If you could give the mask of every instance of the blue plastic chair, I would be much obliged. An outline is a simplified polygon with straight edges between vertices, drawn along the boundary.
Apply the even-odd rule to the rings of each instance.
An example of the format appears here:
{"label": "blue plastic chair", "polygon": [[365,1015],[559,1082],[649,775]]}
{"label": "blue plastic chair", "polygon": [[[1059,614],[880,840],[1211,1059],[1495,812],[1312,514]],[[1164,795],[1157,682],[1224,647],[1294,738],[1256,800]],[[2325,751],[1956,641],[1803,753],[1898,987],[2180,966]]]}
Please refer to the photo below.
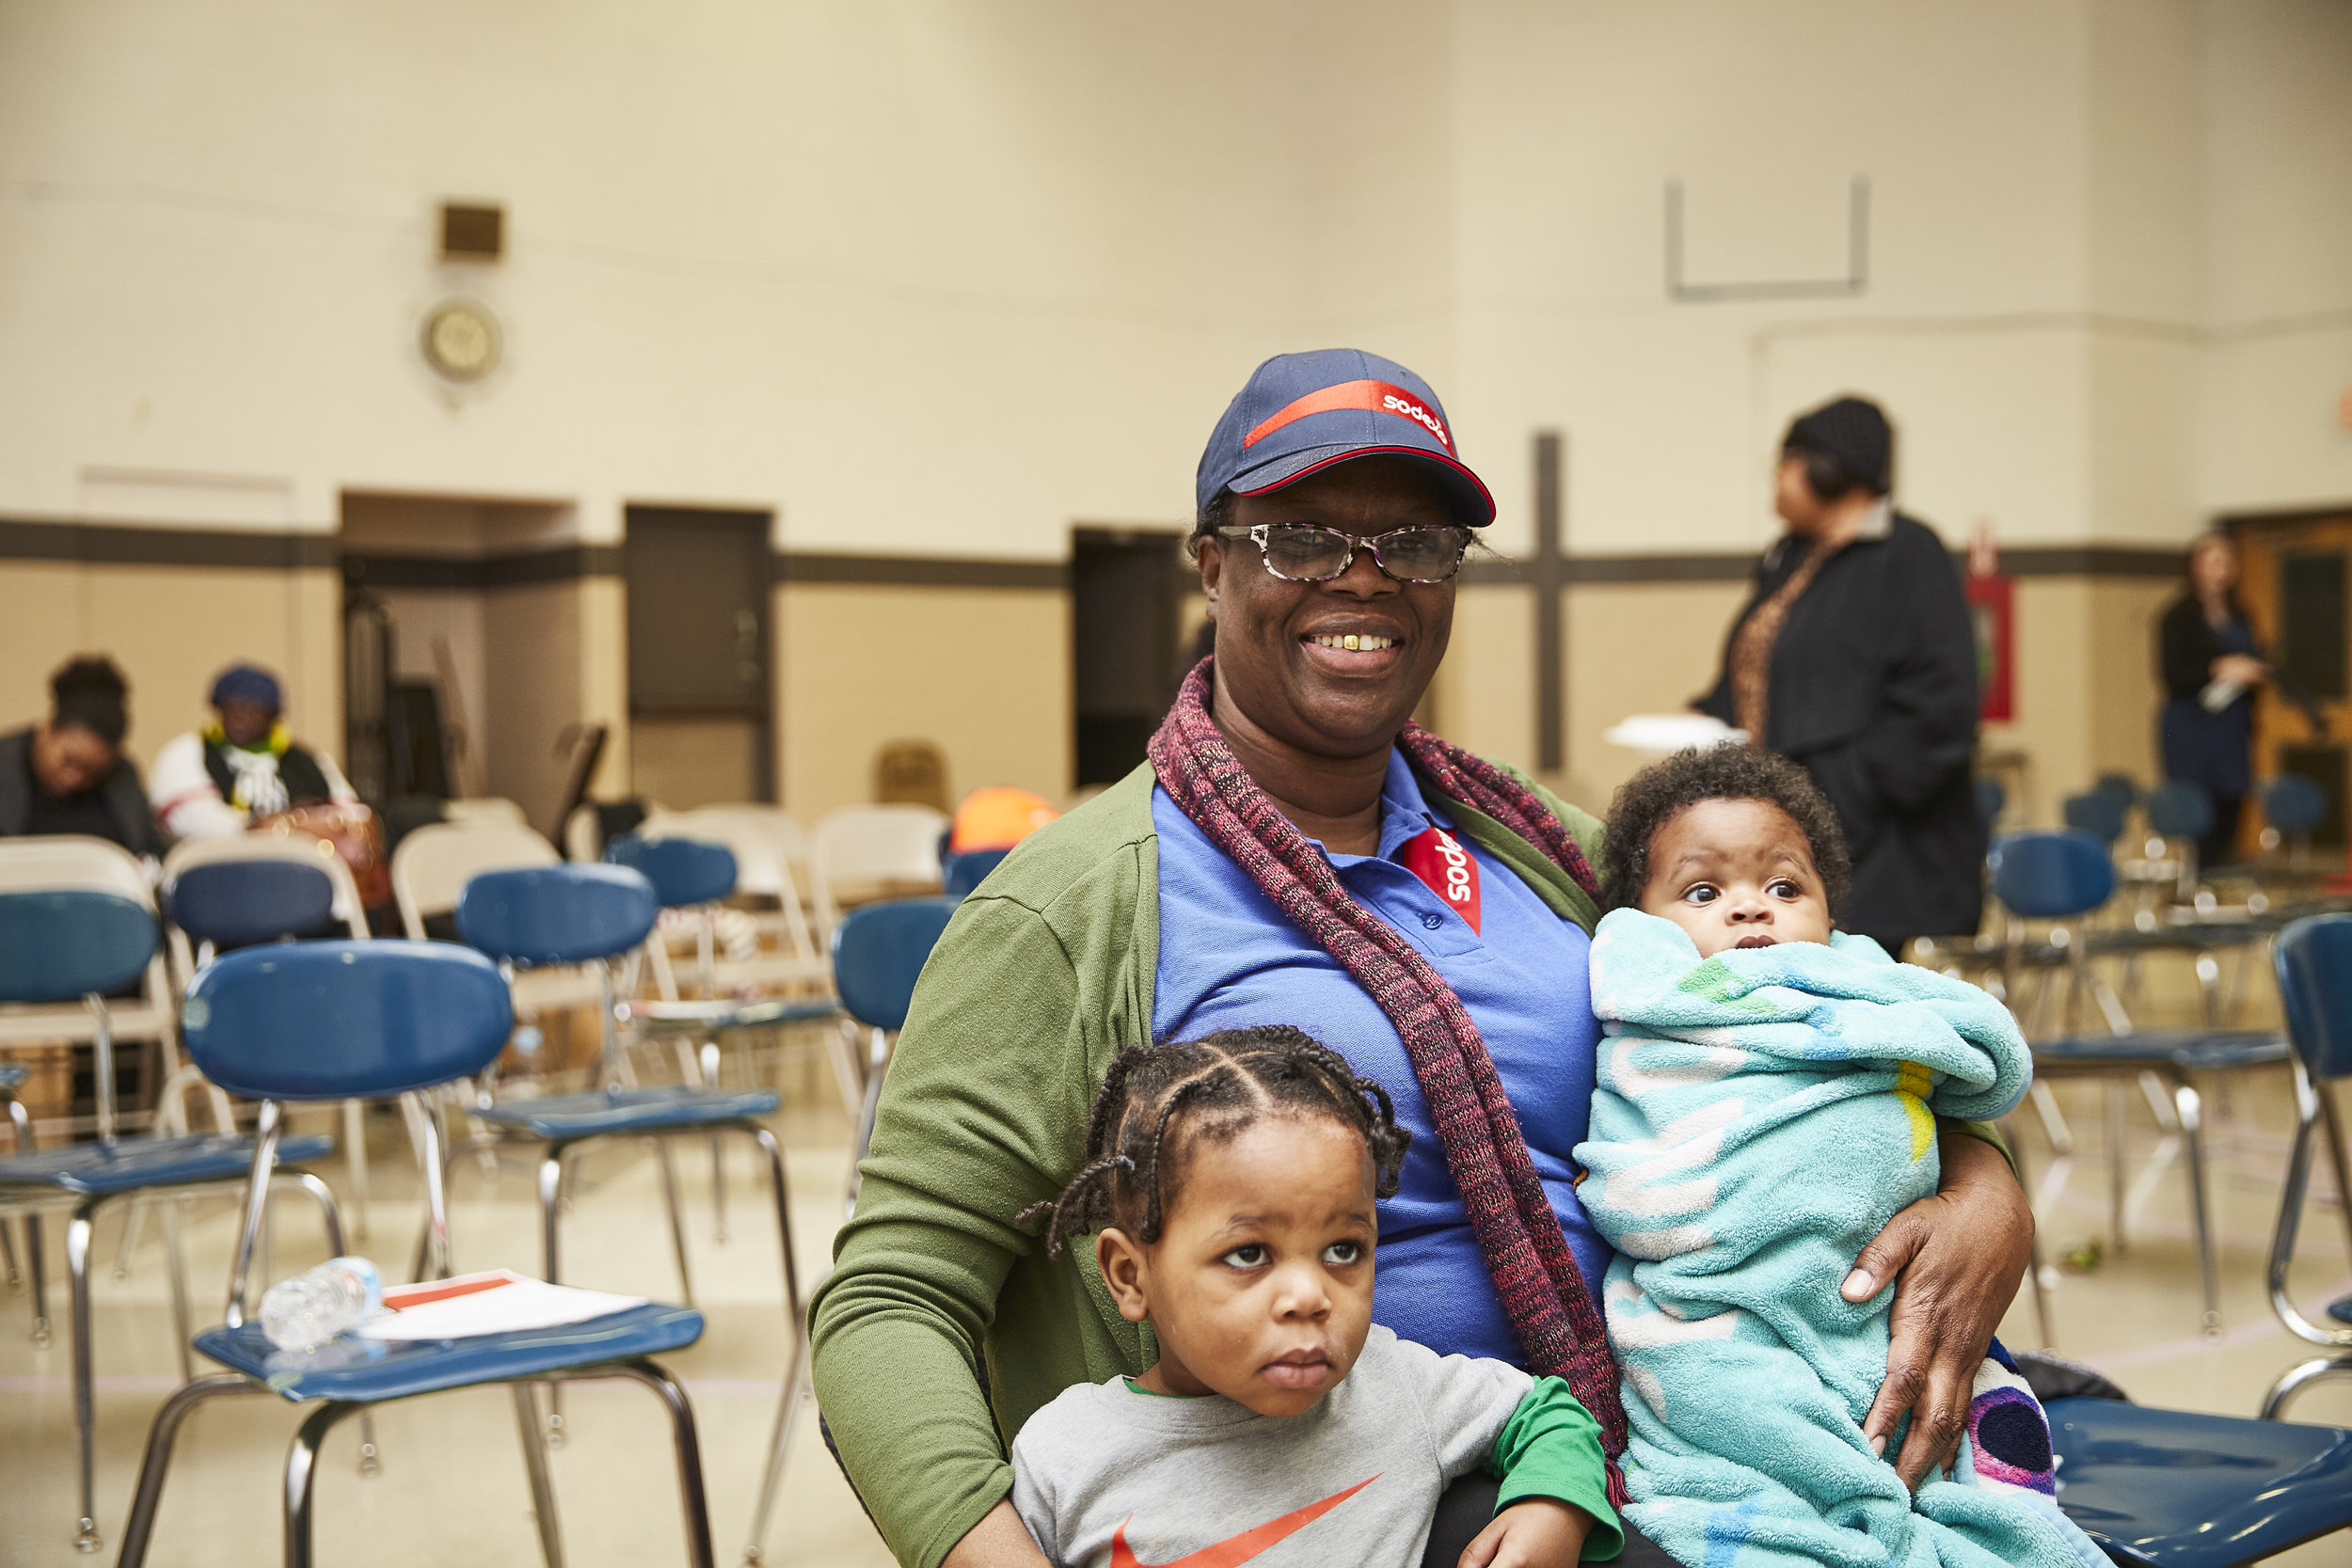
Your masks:
{"label": "blue plastic chair", "polygon": [[2328,816],[2328,801],[2323,787],[2309,778],[2294,774],[2281,774],[2257,787],[2265,821],[2258,842],[2275,870],[2283,848],[2284,870],[2290,878],[2307,878],[2312,835]]}
{"label": "blue plastic chair", "polygon": [[[646,942],[658,917],[661,895],[644,873],[622,865],[574,863],[485,873],[465,884],[454,913],[464,941],[505,966],[588,965],[597,973],[601,997],[602,1087],[584,1093],[536,1098],[476,1108],[475,1117],[544,1141],[538,1174],[545,1278],[560,1281],[559,1225],[568,1156],[577,1147],[599,1138],[649,1136],[660,1141],[661,1170],[682,1294],[691,1307],[691,1283],[668,1137],[696,1133],[739,1133],[758,1146],[769,1169],[780,1237],[786,1318],[793,1347],[769,1467],[778,1480],[806,1357],[805,1323],[792,1237],[785,1166],[777,1139],[759,1119],[779,1110],[781,1097],[768,1089],[732,1091],[696,1085],[634,1087],[621,1047],[611,962]],[[560,1402],[548,1422],[559,1442],[563,1428]],[[729,880],[733,860],[722,847]]]}
{"label": "blue plastic chair", "polygon": [[[2336,1326],[2312,1323],[2296,1307],[2289,1291],[2289,1275],[2316,1145],[2324,1137],[2340,1192],[2352,1192],[2352,1166],[2334,1094],[2334,1083],[2352,1074],[2352,914],[2337,913],[2294,921],[2277,938],[2274,958],[2289,1034],[2294,1043],[2297,1126],[2267,1267],[2267,1286],[2274,1309],[2290,1333],[2327,1353],[2303,1362],[2280,1376],[2266,1395],[2260,1414],[2277,1419],[2293,1398],[2314,1382],[2352,1375],[2352,1295],[2330,1304],[2325,1314]],[[2352,1244],[2352,1219],[2347,1219],[2347,1243]]]}
{"label": "blue plastic chair", "polygon": [[2092,792],[2111,796],[2125,811],[2141,802],[2142,792],[2136,780],[2130,774],[2118,771],[2101,773],[2093,783]]}
{"label": "blue plastic chair", "polygon": [[162,1407],[151,1429],[119,1563],[135,1568],[147,1551],[179,1427],[204,1400],[230,1394],[275,1393],[291,1402],[326,1402],[305,1418],[289,1450],[283,1497],[284,1561],[298,1568],[311,1564],[311,1487],[324,1438],[346,1416],[395,1400],[496,1383],[511,1384],[544,1554],[550,1565],[562,1561],[560,1530],[532,1385],[555,1378],[629,1378],[652,1387],[668,1410],[678,1464],[690,1560],[702,1568],[714,1561],[694,1421],[685,1391],[651,1358],[699,1339],[704,1321],[692,1308],[651,1304],[569,1326],[386,1346],[355,1338],[310,1354],[278,1354],[248,1314],[246,1297],[268,1177],[280,1152],[284,1103],[399,1096],[418,1143],[428,1216],[427,1278],[449,1276],[449,1244],[439,1132],[419,1099],[421,1092],[481,1071],[504,1049],[514,1017],[504,976],[483,956],[448,943],[338,941],[246,949],[224,957],[197,977],[183,1010],[187,1050],[210,1078],[233,1093],[262,1101],[224,1324],[196,1338],[197,1350],[230,1371],[187,1384]]}
{"label": "blue plastic chair", "polygon": [[[114,1199],[219,1188],[245,1180],[256,1148],[253,1138],[222,1135],[117,1138],[116,1062],[105,996],[142,977],[158,944],[154,914],[127,896],[87,890],[0,893],[0,1003],[43,1004],[81,998],[93,1016],[97,1140],[33,1152],[21,1130],[19,1154],[0,1159],[0,1204],[25,1212],[36,1293],[41,1292],[40,1209],[70,1208],[66,1243],[71,1286],[75,1413],[80,1462],[80,1510],[75,1545],[86,1553],[101,1544],[94,1515],[94,1419],[89,1258],[95,1212]],[[331,1247],[342,1251],[342,1229],[332,1195],[314,1176],[287,1172],[322,1208]],[[332,1150],[331,1139],[308,1136],[286,1140],[288,1161],[315,1159]],[[174,1320],[181,1338],[187,1338],[187,1307],[176,1259],[172,1270]]]}
{"label": "blue plastic chair", "polygon": [[[2190,1074],[2275,1065],[2289,1058],[2286,1037],[2272,1031],[2136,1031],[2111,990],[2090,970],[2087,940],[2065,925],[2097,910],[2114,891],[2117,874],[2106,849],[2090,833],[2073,831],[2004,835],[1988,855],[1995,894],[2012,914],[2054,922],[2052,941],[2072,978],[2065,1025],[2070,1031],[2081,991],[2097,996],[2108,1028],[2107,1035],[2033,1039],[2039,1031],[2028,1026],[2038,1081],[2068,1076],[2109,1078],[2109,1137],[2112,1241],[2119,1252],[2124,1248],[2121,1136],[2124,1085],[2148,1071],[2169,1084],[2174,1113],[2185,1139],[2203,1293],[2203,1324],[2209,1333],[2219,1329],[2218,1280],[2209,1218],[2200,1097]],[[2070,1147],[2060,1120],[2050,1129],[2061,1151]],[[2015,998],[2014,965],[2019,944],[2012,941],[2010,997]],[[2039,1101],[2047,1116],[2054,1102]]]}
{"label": "blue plastic chair", "polygon": [[943,869],[943,891],[947,897],[959,899],[969,895],[1010,853],[1009,847],[968,851],[948,856]]}
{"label": "blue plastic chair", "polygon": [[2129,803],[2113,793],[2095,790],[2069,798],[2063,802],[2062,815],[2066,828],[2086,832],[2110,847],[2122,835]]}
{"label": "blue plastic chair", "polygon": [[2114,1561],[2157,1568],[2240,1568],[2352,1524],[2352,1432],[2153,1408],[2092,1398],[2054,1399],[2047,1408],[2060,1481],[2058,1504]]}

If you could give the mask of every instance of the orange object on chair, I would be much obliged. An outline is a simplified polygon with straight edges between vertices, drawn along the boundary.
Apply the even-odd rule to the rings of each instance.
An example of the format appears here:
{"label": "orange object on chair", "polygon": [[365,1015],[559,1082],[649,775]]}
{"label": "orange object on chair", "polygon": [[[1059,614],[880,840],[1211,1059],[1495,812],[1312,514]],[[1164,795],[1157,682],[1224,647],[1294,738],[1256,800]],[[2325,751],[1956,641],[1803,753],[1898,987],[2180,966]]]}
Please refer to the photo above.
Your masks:
{"label": "orange object on chair", "polygon": [[953,814],[949,848],[954,853],[1009,847],[1058,816],[1057,811],[1041,796],[1023,788],[998,785],[979,788],[965,797]]}

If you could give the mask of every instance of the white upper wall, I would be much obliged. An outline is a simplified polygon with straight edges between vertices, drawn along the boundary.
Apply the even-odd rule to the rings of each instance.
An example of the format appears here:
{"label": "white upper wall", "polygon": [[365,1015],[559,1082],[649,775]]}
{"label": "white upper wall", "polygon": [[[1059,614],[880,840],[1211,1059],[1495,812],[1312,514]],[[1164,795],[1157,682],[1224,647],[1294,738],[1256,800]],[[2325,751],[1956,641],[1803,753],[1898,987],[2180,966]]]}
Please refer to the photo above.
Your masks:
{"label": "white upper wall", "polygon": [[[1902,426],[1901,498],[1957,539],[1979,516],[2014,541],[2181,538],[2210,509],[2352,497],[2352,437],[2334,422],[2334,395],[2352,380],[2352,8],[2339,0],[1992,0],[1963,6],[1526,0],[1107,7],[1065,0],[511,5],[19,0],[0,12],[0,513],[332,529],[344,490],[570,503],[583,537],[614,538],[627,500],[773,508],[791,548],[1058,558],[1073,522],[1170,521],[1187,515],[1200,440],[1248,367],[1268,353],[1343,341],[1398,356],[1432,378],[1502,504],[1504,546],[1526,540],[1529,433],[1568,433],[1570,546],[1581,550],[1751,549],[1768,534],[1764,468],[1789,413],[1849,388],[1881,395]],[[1674,305],[1661,286],[1663,182],[1685,181],[1692,278],[1816,277],[1843,269],[1847,181],[1871,179],[1871,287],[1858,299]],[[416,350],[422,312],[453,293],[488,301],[509,330],[508,366],[478,392],[446,392]],[[432,221],[446,197],[504,203],[510,253],[493,268],[438,264]]]}

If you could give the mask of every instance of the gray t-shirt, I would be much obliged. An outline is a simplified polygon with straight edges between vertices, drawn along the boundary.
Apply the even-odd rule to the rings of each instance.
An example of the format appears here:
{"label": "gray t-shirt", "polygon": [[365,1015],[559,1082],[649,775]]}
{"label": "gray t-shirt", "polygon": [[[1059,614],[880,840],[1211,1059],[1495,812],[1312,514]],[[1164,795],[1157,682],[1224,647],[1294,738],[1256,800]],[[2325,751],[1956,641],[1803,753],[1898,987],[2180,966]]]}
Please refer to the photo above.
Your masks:
{"label": "gray t-shirt", "polygon": [[1045,1556],[1061,1568],[1154,1568],[1223,1545],[1206,1563],[1248,1563],[1251,1568],[1417,1568],[1438,1497],[1447,1483],[1480,1467],[1534,1383],[1528,1374],[1502,1361],[1437,1354],[1375,1324],[1359,1361],[1339,1386],[1297,1418],[1268,1418],[1218,1395],[1184,1399],[1136,1391],[1123,1378],[1071,1387],[1031,1418],[1013,1443],[1014,1505]]}

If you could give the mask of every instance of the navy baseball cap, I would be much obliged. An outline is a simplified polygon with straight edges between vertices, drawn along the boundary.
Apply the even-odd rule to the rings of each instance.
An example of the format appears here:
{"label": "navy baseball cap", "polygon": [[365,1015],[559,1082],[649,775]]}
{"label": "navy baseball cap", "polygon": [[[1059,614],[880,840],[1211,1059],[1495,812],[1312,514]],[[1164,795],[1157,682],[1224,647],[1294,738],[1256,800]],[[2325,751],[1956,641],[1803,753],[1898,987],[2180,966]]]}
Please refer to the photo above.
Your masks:
{"label": "navy baseball cap", "polygon": [[265,670],[252,664],[238,664],[222,671],[214,682],[210,694],[210,705],[216,708],[230,701],[242,700],[256,704],[274,713],[282,711],[281,694],[278,681]]}
{"label": "navy baseball cap", "polygon": [[1203,513],[1220,492],[1252,496],[1274,490],[1341,462],[1375,453],[1405,456],[1424,463],[1444,492],[1455,520],[1470,527],[1486,526],[1496,514],[1487,487],[1459,459],[1454,436],[1438,399],[1423,380],[1398,363],[1360,350],[1332,349],[1279,356],[1258,366],[1212,432],[1197,473],[1197,504]]}

